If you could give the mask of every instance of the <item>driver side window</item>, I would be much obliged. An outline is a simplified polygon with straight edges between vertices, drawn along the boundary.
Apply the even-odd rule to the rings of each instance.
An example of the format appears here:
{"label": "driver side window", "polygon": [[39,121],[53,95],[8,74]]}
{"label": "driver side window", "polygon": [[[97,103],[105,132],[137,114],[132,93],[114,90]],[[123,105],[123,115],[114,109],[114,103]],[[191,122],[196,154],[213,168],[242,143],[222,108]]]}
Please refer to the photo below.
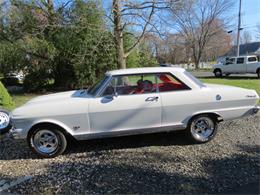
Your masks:
{"label": "driver side window", "polygon": [[106,88],[102,96],[109,95],[115,95],[113,94],[122,95],[130,95],[139,94],[152,93],[156,93],[157,89],[156,80],[156,76],[153,74],[138,74],[136,75],[131,75],[115,76]]}
{"label": "driver side window", "polygon": [[235,62],[235,58],[229,58],[231,59],[227,59],[226,64],[227,65],[236,63]]}

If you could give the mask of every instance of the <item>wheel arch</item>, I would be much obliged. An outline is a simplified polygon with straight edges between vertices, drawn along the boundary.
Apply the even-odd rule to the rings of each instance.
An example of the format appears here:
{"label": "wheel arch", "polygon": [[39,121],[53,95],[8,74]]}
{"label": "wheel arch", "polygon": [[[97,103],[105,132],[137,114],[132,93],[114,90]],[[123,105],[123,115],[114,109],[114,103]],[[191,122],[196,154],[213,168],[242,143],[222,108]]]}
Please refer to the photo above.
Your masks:
{"label": "wheel arch", "polygon": [[219,67],[218,67],[214,69],[213,72],[214,73],[218,70],[222,72],[223,72],[221,68]]}
{"label": "wheel arch", "polygon": [[257,73],[260,71],[260,67],[259,66],[256,70],[256,74]]}
{"label": "wheel arch", "polygon": [[71,129],[70,129],[64,124],[60,122],[51,120],[42,120],[40,121],[36,121],[30,128],[27,135],[27,138],[30,133],[31,133],[36,129],[43,126],[48,126],[55,127],[59,128],[59,129],[64,135],[69,137],[73,137],[72,134]]}
{"label": "wheel arch", "polygon": [[215,112],[201,112],[199,113],[194,113],[188,120],[187,124],[189,124],[192,120],[193,119],[198,116],[203,115],[207,115],[213,119],[217,122],[222,122],[223,120],[223,118],[219,113]]}

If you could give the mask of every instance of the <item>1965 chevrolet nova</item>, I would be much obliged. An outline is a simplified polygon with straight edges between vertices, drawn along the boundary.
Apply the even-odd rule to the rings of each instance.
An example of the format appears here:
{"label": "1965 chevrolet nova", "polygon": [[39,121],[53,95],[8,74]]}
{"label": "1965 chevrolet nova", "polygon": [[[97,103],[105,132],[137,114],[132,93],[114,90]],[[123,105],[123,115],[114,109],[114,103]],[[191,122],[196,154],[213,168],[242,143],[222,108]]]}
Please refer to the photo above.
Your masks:
{"label": "1965 chevrolet nova", "polygon": [[[257,113],[260,108],[256,106],[259,97],[256,91],[234,87],[209,84],[203,84],[182,68],[162,67],[156,68],[145,68],[118,70],[107,72],[104,79],[100,81],[87,90],[82,90],[59,93],[37,97],[10,113],[10,122],[12,127],[10,131],[14,138],[19,139],[27,139],[32,150],[42,157],[53,157],[63,153],[66,149],[68,137],[73,137],[77,140],[85,140],[99,138],[156,132],[178,130],[185,130],[188,136],[193,142],[200,143],[208,142],[217,134],[217,123],[225,120],[229,120]],[[11,125],[5,115],[0,115],[0,128],[6,128]]]}

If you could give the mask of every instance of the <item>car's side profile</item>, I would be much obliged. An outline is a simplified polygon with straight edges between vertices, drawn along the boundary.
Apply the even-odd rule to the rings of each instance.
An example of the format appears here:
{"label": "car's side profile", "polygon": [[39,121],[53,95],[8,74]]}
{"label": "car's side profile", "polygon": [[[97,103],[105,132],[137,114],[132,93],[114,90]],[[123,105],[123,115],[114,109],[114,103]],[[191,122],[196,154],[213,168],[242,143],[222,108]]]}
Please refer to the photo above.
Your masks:
{"label": "car's side profile", "polygon": [[246,56],[230,57],[226,58],[224,62],[220,63],[217,64],[213,66],[213,73],[214,73],[216,77],[221,77],[224,75],[228,76],[231,74],[257,74],[257,77],[260,78],[260,62],[258,61],[258,57],[253,55],[248,55],[250,56]]}
{"label": "car's side profile", "polygon": [[165,67],[160,67],[156,68],[148,68],[130,69],[111,71],[106,74],[105,78],[97,83],[88,90],[80,90],[41,96],[30,101],[21,107],[16,109],[10,114],[13,127],[10,132],[16,139],[27,139],[32,150],[42,157],[53,157],[63,153],[66,148],[68,136],[73,137],[77,140],[85,140],[99,138],[147,133],[177,130],[186,130],[187,134],[192,141],[198,143],[203,143],[212,139],[216,135],[218,122],[225,120],[229,120],[256,113],[259,109],[256,105],[259,98],[258,94],[254,90],[250,90],[234,87],[215,85],[207,85],[203,84],[183,69],[179,68]]}

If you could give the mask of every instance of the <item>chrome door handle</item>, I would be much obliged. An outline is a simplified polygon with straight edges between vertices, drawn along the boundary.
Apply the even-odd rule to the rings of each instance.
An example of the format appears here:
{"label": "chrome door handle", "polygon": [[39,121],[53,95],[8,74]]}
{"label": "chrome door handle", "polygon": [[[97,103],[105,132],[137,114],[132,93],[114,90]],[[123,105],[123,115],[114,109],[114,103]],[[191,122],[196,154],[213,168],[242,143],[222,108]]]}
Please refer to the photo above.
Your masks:
{"label": "chrome door handle", "polygon": [[149,97],[144,100],[146,101],[157,101],[159,97],[155,96],[157,97]]}

